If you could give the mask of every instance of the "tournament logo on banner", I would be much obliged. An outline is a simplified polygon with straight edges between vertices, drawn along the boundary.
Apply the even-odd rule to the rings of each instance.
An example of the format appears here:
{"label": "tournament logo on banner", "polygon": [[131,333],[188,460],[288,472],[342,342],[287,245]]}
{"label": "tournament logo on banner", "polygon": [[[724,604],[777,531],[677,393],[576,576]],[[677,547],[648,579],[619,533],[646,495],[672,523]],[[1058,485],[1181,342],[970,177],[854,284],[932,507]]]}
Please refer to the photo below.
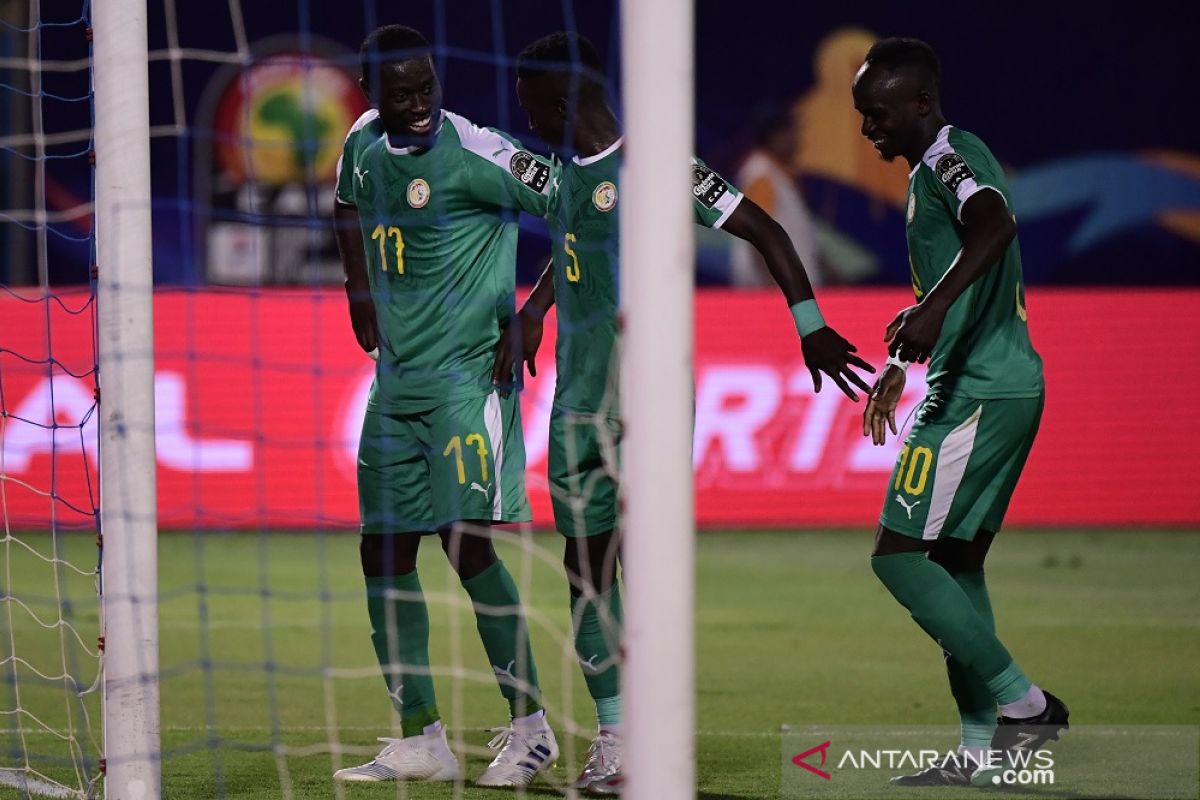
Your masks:
{"label": "tournament logo on banner", "polygon": [[290,48],[259,58],[248,66],[219,73],[210,83],[206,107],[211,120],[200,124],[212,129],[211,150],[199,153],[198,197],[200,208],[213,208],[207,227],[207,277],[211,282],[241,284],[311,284],[337,280],[341,269],[332,232],[313,227],[312,219],[327,219],[332,212],[336,170],[346,133],[368,106],[354,73],[331,58]]}

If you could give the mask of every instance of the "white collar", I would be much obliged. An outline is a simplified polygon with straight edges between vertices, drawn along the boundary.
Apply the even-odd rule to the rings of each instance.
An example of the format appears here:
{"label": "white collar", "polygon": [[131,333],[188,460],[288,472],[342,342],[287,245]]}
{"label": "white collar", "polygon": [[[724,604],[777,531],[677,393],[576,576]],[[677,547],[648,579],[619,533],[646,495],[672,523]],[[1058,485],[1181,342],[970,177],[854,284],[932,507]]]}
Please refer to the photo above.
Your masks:
{"label": "white collar", "polygon": [[583,158],[576,156],[572,159],[578,166],[587,166],[601,160],[610,155],[622,146],[623,142],[623,136],[617,138],[615,142],[599,153]]}
{"label": "white collar", "polygon": [[[384,145],[388,153],[394,155],[407,155],[422,150],[428,149],[428,147],[423,145],[413,145],[401,147],[395,147],[391,144],[386,131],[383,134]],[[446,113],[444,109],[439,113],[439,121],[436,129],[431,138],[436,139],[445,123],[446,117]]]}

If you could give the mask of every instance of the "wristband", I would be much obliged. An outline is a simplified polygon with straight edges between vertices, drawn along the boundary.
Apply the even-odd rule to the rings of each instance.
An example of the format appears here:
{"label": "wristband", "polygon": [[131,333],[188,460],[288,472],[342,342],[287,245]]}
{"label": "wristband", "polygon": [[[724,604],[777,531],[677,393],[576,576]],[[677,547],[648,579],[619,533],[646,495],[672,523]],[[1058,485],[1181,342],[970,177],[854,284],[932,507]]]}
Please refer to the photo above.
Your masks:
{"label": "wristband", "polygon": [[889,366],[895,366],[906,372],[911,362],[904,361],[893,355],[890,355],[885,363],[885,369]]}
{"label": "wristband", "polygon": [[790,308],[797,331],[802,338],[825,326],[826,324],[817,306],[815,299],[809,299],[793,304]]}

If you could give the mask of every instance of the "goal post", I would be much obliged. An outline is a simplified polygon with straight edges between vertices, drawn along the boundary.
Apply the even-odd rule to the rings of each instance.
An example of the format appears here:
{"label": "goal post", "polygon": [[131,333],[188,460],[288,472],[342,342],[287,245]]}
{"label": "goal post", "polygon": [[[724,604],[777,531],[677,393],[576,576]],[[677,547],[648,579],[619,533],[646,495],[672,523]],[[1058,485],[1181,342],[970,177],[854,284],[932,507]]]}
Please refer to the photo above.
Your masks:
{"label": "goal post", "polygon": [[693,422],[692,386],[694,246],[689,189],[693,131],[693,9],[691,0],[657,0],[653,2],[626,1],[622,6],[622,65],[625,154],[621,190],[622,417],[625,423],[623,474],[626,586],[624,701],[625,705],[627,797],[637,800],[678,800],[695,797],[694,727],[694,516],[691,453]]}
{"label": "goal post", "polygon": [[100,377],[100,446],[102,559],[101,580],[104,651],[104,689],[105,795],[112,800],[151,800],[160,796],[161,762],[158,672],[157,539],[152,267],[147,18],[146,0],[107,0],[93,4],[93,74],[96,164],[97,336]]}

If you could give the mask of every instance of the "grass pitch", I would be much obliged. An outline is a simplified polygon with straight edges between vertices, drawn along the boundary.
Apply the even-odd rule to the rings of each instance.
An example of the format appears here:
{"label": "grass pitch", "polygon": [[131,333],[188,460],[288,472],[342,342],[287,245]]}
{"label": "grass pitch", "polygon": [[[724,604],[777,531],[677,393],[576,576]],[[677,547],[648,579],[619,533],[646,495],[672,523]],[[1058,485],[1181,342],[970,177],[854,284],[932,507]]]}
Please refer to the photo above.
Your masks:
{"label": "grass pitch", "polygon": [[[379,746],[374,737],[399,734],[371,649],[354,535],[293,533],[200,535],[168,533],[159,544],[164,798],[501,798],[513,793],[449,785],[353,785],[339,789],[330,778],[334,768],[367,761]],[[701,534],[698,550],[697,773],[700,798],[775,798],[788,789],[780,727],[945,726],[941,739],[923,745],[938,749],[954,747],[956,717],[938,650],[876,581],[868,566],[869,533],[841,531],[792,533],[729,532]],[[988,577],[1000,635],[1027,673],[1071,704],[1073,726],[1200,725],[1200,534],[1187,532],[1090,531],[1028,532],[1003,532],[989,557]],[[96,692],[69,702],[62,691],[64,673],[85,688],[95,680],[96,607],[90,578],[60,567],[56,576],[80,640],[56,622],[52,541],[45,534],[18,534],[0,550],[4,595],[22,600],[0,603],[2,768],[30,764],[73,787],[81,782],[64,759],[73,742],[54,735],[74,726],[80,749],[94,764],[101,720]],[[526,794],[557,797],[585,752],[593,712],[571,650],[566,588],[558,565],[562,545],[554,535],[534,534],[532,548],[508,541],[498,547],[529,605],[542,686],[563,753],[556,770]],[[465,755],[464,772],[473,779],[488,762],[486,728],[502,725],[507,717],[462,592],[435,540],[424,545],[419,569],[430,604],[431,646],[441,713]],[[90,536],[60,538],[60,555],[85,569],[96,560]],[[858,796],[829,782],[819,796]],[[0,788],[0,798],[22,797],[18,790]],[[1040,796],[1073,796],[1065,786]],[[917,797],[919,793],[892,791],[890,797]]]}

